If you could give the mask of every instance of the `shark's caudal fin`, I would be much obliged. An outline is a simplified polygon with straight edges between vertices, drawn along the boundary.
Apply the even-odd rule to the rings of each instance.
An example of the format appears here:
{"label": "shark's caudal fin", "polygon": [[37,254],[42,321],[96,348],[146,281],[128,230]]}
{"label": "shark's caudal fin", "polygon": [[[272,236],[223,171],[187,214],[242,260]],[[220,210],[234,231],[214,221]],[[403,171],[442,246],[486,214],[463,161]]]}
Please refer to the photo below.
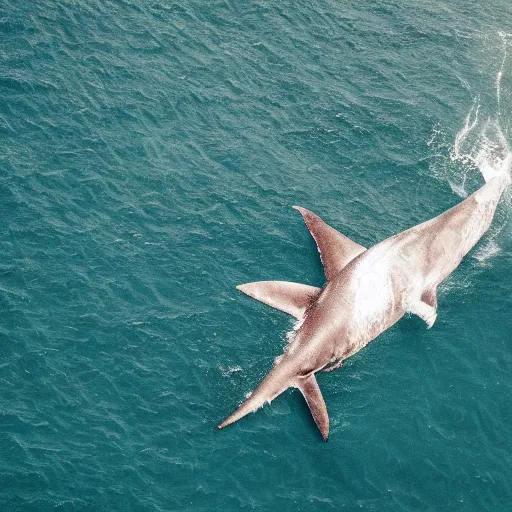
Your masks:
{"label": "shark's caudal fin", "polygon": [[306,377],[297,377],[296,370],[293,365],[281,364],[277,363],[251,395],[227,418],[217,427],[221,429],[237,421],[271,401],[290,387],[297,387],[302,393],[306,400],[312,414],[314,420],[319,429],[324,440],[327,441],[329,433],[329,419],[325,403],[314,374],[311,374]]}
{"label": "shark's caudal fin", "polygon": [[299,381],[298,386],[304,397],[309,407],[314,420],[319,429],[324,441],[328,442],[329,430],[329,418],[325,402],[322,395],[314,374],[312,374],[307,377]]}
{"label": "shark's caudal fin", "polygon": [[356,243],[327,224],[318,216],[312,212],[304,208],[297,206],[292,207],[300,212],[304,219],[305,223],[316,243],[319,251],[324,268],[325,275],[328,281],[335,277],[351,260],[366,250],[366,248]]}
{"label": "shark's caudal fin", "polygon": [[235,411],[217,427],[221,429],[235,422],[263,406],[265,402],[269,403],[288,388],[294,385],[295,377],[293,369],[284,364],[276,364],[270,371],[259,385]]}
{"label": "shark's caudal fin", "polygon": [[289,314],[300,320],[311,303],[316,298],[320,291],[320,289],[316,287],[291,282],[281,281],[260,281],[237,286],[237,289],[253,298],[266,304]]}

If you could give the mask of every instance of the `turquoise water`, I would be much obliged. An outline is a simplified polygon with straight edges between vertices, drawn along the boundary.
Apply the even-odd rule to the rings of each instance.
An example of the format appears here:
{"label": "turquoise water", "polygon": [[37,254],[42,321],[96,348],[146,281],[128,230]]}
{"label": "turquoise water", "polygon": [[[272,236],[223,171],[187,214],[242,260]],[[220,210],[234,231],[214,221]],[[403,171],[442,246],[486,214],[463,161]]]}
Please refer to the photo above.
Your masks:
{"label": "turquoise water", "polygon": [[[276,278],[322,286],[323,274],[317,251],[293,205],[305,206],[366,247],[447,209],[482,182],[469,157],[499,141],[492,129],[485,141],[481,136],[489,117],[509,141],[512,105],[512,7],[510,2],[301,2],[37,1],[1,0],[0,164],[0,511],[204,511],[231,510],[506,511],[512,504],[512,234],[507,197],[500,207],[493,230],[440,290],[438,319],[431,331],[417,318],[406,318],[335,372],[318,376],[331,417],[331,438],[323,444],[300,393],[289,391],[253,415],[220,432],[216,426],[262,378],[284,346],[291,319],[236,292],[236,283]],[[463,131],[467,115],[476,129]]]}

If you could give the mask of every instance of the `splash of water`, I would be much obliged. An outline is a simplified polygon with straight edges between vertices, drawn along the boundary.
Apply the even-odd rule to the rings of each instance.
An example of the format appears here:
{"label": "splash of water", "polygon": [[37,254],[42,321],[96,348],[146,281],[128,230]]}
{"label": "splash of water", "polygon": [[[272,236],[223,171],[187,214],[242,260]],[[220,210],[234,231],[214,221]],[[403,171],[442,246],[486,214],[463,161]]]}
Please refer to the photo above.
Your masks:
{"label": "splash of water", "polygon": [[465,171],[463,176],[462,185],[458,191],[459,195],[466,195],[465,186],[468,173],[477,167],[486,178],[496,173],[510,157],[511,153],[506,134],[502,127],[501,105],[502,101],[502,82],[508,58],[508,53],[512,34],[499,32],[503,54],[500,66],[495,77],[496,112],[492,115],[482,116],[482,107],[479,96],[476,96],[462,128],[456,135],[450,154],[451,161],[461,163]]}
{"label": "splash of water", "polygon": [[465,165],[469,164],[479,169],[482,174],[487,180],[499,172],[512,155],[507,141],[499,122],[499,118],[492,119],[490,116],[481,124],[478,117],[480,105],[475,104],[466,118],[464,127],[457,133],[454,144],[450,152],[450,157],[452,161],[458,161]]}
{"label": "splash of water", "polygon": [[[501,171],[503,167],[507,165],[512,157],[512,153],[507,138],[507,120],[502,112],[502,103],[505,98],[502,92],[502,85],[508,60],[508,55],[512,39],[512,35],[500,32],[499,36],[503,54],[499,68],[494,79],[495,101],[493,112],[489,115],[487,105],[483,105],[480,96],[475,96],[473,103],[465,119],[463,127],[457,132],[455,139],[449,150],[450,163],[458,163],[456,171],[451,164],[448,169],[433,170],[437,176],[447,179],[453,191],[462,198],[468,197],[467,183],[475,177],[475,172],[477,168],[487,180]],[[512,195],[509,190],[505,195],[505,201],[508,207],[498,215],[497,221],[491,229],[490,237],[486,244],[476,251],[474,255],[479,264],[484,264],[500,252],[500,248],[495,237],[502,231],[512,206]],[[438,138],[440,133],[439,127],[435,127],[432,138],[428,143],[430,147]]]}
{"label": "splash of water", "polygon": [[473,256],[478,262],[479,264],[483,265],[487,264],[489,260],[501,252],[501,248],[496,241],[491,239],[490,241],[483,245],[478,248],[475,252]]}

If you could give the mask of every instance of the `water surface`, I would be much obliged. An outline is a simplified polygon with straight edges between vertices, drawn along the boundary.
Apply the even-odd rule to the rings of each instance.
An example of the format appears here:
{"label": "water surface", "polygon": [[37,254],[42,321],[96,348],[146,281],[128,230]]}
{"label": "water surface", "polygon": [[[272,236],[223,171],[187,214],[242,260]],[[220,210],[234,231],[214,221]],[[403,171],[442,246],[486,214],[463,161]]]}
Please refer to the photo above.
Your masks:
{"label": "water surface", "polygon": [[[1,0],[0,156],[0,507],[2,511],[199,511],[234,510],[501,511],[510,510],[512,449],[512,234],[506,199],[500,207],[494,229],[440,290],[438,320],[431,331],[417,318],[406,318],[346,363],[341,370],[318,377],[331,416],[331,439],[323,444],[300,394],[292,391],[222,433],[214,428],[265,375],[284,345],[291,318],[239,294],[234,287],[243,282],[278,278],[322,286],[323,274],[316,248],[293,205],[307,207],[366,247],[450,208],[483,182],[469,159],[483,147],[493,151],[510,141],[512,74],[512,9],[509,2],[312,2],[30,1]],[[466,117],[476,120],[475,129],[463,134]]]}

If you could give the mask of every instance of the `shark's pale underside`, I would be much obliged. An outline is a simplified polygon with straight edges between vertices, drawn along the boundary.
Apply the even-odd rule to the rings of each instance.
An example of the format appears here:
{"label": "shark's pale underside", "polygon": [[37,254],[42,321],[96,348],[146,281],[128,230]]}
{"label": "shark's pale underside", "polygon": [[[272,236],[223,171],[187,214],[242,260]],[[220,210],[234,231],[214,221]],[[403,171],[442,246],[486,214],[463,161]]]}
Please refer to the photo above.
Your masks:
{"label": "shark's pale underside", "polygon": [[459,264],[464,257],[489,228],[501,195],[510,182],[511,159],[509,157],[495,168],[481,168],[486,184],[459,204],[434,218],[387,239],[368,249],[354,242],[331,227],[308,209],[297,207],[317,245],[323,264],[327,281],[322,289],[306,285],[281,281],[264,281],[245,284],[237,287],[240,291],[258,300],[293,316],[299,321],[283,354],[276,359],[273,367],[255,390],[218,428],[223,428],[257,409],[291,387],[297,387],[304,396],[324,440],[328,439],[329,419],[325,403],[315,376],[319,370],[329,371],[340,367],[343,361],[357,352],[408,313],[416,314],[432,328],[437,316],[437,287]]}

